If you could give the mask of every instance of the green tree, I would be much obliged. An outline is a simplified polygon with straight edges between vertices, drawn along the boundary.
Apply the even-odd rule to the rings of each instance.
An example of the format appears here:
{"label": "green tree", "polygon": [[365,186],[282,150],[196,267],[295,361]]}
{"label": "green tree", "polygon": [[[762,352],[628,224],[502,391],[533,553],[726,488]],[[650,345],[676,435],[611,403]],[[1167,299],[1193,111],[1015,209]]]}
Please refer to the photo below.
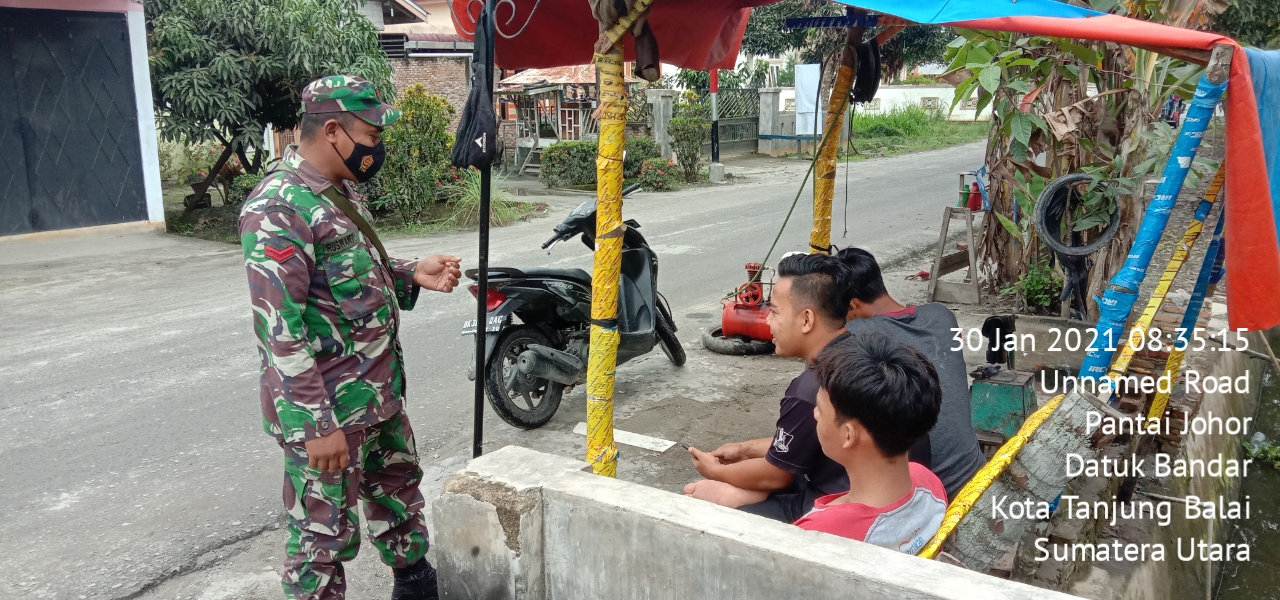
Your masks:
{"label": "green tree", "polygon": [[668,131],[671,136],[671,145],[687,182],[692,183],[697,182],[700,174],[702,146],[707,141],[710,128],[710,124],[707,106],[699,101],[697,93],[691,90],[685,92],[680,102],[675,105],[673,118],[669,122]]}
{"label": "green tree", "polygon": [[820,57],[830,52],[820,52],[830,46],[835,47],[843,44],[844,38],[843,31],[838,31],[839,35],[830,35],[838,30],[806,29],[791,30],[786,27],[786,19],[795,17],[816,16],[836,16],[844,14],[844,7],[833,3],[811,2],[804,0],[784,0],[771,4],[753,8],[743,37],[742,52],[762,56],[781,56],[791,51],[803,51],[802,62],[818,62]]}
{"label": "green tree", "polygon": [[[726,89],[749,88],[760,88],[765,86],[769,67],[767,61],[757,59],[753,62],[743,61],[736,70],[721,69],[719,75],[719,86]],[[676,76],[676,80],[683,88],[693,90],[704,95],[710,91],[710,75],[708,71],[700,71],[688,69],[681,69]]]}
{"label": "green tree", "polygon": [[298,124],[299,91],[310,81],[323,75],[346,74],[364,76],[390,97],[395,94],[390,82],[391,67],[379,47],[376,27],[358,11],[363,0],[149,0],[144,4],[149,46],[149,58],[160,136],[169,141],[220,143],[224,151],[203,184],[196,186],[196,198],[201,197],[233,153],[249,172],[260,172],[265,153],[255,151],[261,143],[263,129],[269,124],[288,129]]}
{"label": "green tree", "polygon": [[439,199],[438,188],[444,187],[439,181],[449,165],[454,136],[448,131],[454,107],[444,98],[428,93],[424,85],[418,82],[405,90],[396,105],[402,112],[401,118],[384,131],[382,137],[387,151],[386,161],[377,178],[370,182],[380,187],[375,208],[392,208],[399,212],[406,222],[422,222],[430,206]]}
{"label": "green tree", "polygon": [[1273,0],[1233,0],[1232,5],[1224,12],[1219,15],[1214,22],[1214,28],[1232,37],[1243,44],[1272,49],[1280,48],[1280,3]]}
{"label": "green tree", "polygon": [[882,60],[882,77],[885,82],[893,81],[905,70],[910,70],[922,64],[945,62],[945,56],[948,44],[958,36],[952,28],[928,25],[909,26],[896,35],[880,48]]}
{"label": "green tree", "polygon": [[782,87],[794,87],[795,83],[795,73],[796,61],[794,57],[788,57],[784,68],[778,70],[776,85]]}

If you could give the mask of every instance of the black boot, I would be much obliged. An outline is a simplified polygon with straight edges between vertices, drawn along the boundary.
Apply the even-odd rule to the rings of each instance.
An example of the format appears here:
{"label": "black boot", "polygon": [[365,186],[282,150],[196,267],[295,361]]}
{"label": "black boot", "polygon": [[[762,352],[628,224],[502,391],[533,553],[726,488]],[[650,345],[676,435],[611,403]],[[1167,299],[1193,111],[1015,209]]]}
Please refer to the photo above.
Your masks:
{"label": "black boot", "polygon": [[437,574],[435,569],[425,557],[415,563],[406,567],[393,569],[395,580],[392,595],[392,600],[437,600],[439,596],[437,586]]}

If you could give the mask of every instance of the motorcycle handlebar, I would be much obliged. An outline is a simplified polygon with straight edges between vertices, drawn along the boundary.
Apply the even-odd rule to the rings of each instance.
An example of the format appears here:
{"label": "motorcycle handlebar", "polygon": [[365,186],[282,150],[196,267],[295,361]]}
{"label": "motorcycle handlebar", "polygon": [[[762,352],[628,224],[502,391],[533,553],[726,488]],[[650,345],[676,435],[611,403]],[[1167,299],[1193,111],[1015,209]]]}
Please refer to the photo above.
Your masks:
{"label": "motorcycle handlebar", "polygon": [[[567,232],[555,231],[557,232],[540,247],[544,250],[547,249],[558,241],[566,240],[571,237],[573,232]],[[625,197],[639,190],[641,186],[638,182],[626,187],[622,191],[621,195]]]}
{"label": "motorcycle handlebar", "polygon": [[544,243],[541,247],[542,250],[548,249],[552,245],[561,239],[562,235],[558,232]]}

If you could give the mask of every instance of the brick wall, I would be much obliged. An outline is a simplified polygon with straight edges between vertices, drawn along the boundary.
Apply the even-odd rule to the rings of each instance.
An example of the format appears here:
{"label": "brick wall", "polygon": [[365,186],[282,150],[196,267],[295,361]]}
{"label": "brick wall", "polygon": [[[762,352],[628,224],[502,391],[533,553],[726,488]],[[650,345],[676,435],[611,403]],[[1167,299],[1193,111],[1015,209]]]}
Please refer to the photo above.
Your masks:
{"label": "brick wall", "polygon": [[401,92],[416,83],[423,83],[429,93],[443,97],[451,103],[455,110],[450,126],[450,132],[456,132],[462,110],[465,104],[468,90],[467,63],[470,59],[470,55],[461,55],[454,57],[413,57],[388,59],[393,68],[392,79],[397,90]]}
{"label": "brick wall", "polygon": [[[1164,415],[1170,420],[1170,433],[1157,436],[1151,449],[1168,454],[1176,454],[1181,445],[1182,435],[1173,432],[1182,431],[1184,414],[1197,415],[1204,393],[1191,392],[1180,386],[1183,393],[1173,395]],[[1165,345],[1170,348],[1175,342],[1174,333],[1181,323],[1191,295],[1182,291],[1170,292],[1153,321],[1152,327],[1161,329],[1165,334]],[[1169,355],[1169,350],[1155,351],[1145,349],[1135,353],[1128,372],[1139,375],[1161,376]],[[1215,301],[1225,303],[1224,290],[1218,290],[1216,295],[1205,299],[1195,327],[1206,329],[1202,335],[1209,335],[1208,324],[1212,314],[1212,306]],[[1117,408],[1131,415],[1149,409],[1151,397],[1121,398]],[[1203,371],[1207,370],[1211,353],[1199,352],[1187,352],[1184,366]],[[1185,371],[1180,371],[1177,382],[1181,384],[1181,374]]]}

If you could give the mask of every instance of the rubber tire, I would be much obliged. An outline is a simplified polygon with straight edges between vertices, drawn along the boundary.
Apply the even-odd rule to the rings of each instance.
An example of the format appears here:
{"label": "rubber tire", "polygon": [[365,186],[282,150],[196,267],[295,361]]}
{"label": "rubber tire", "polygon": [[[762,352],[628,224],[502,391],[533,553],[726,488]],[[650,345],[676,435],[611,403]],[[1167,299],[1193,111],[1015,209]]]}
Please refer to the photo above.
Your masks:
{"label": "rubber tire", "polygon": [[[486,379],[486,395],[492,408],[503,421],[515,427],[528,430],[540,427],[549,421],[557,411],[563,395],[565,385],[539,378],[532,379],[546,386],[544,396],[532,412],[508,399],[503,384],[503,358],[519,344],[535,344],[552,346],[549,339],[541,332],[531,327],[519,326],[503,330],[494,348]],[[510,368],[516,368],[513,363]]]}
{"label": "rubber tire", "polygon": [[[1084,246],[1070,246],[1057,237],[1061,234],[1061,218],[1051,226],[1048,222],[1050,218],[1049,210],[1057,193],[1070,194],[1069,186],[1092,180],[1088,173],[1072,173],[1054,180],[1047,185],[1036,200],[1033,216],[1033,223],[1039,232],[1045,232],[1038,238],[1055,251],[1066,256],[1084,256],[1094,253],[1108,244],[1114,237],[1121,223],[1119,207],[1112,213],[1109,223],[1102,233],[1100,238]],[[1059,235],[1054,235],[1055,230]]]}
{"label": "rubber tire", "polygon": [[675,334],[673,325],[668,319],[662,311],[659,311],[658,318],[655,323],[655,329],[663,352],[676,367],[681,367],[686,363],[687,357],[684,349]]}
{"label": "rubber tire", "polygon": [[857,58],[857,71],[850,95],[850,100],[855,103],[864,103],[873,100],[878,90],[881,78],[881,60],[879,47],[875,40],[871,39],[864,42],[856,48]]}
{"label": "rubber tire", "polygon": [[702,344],[707,350],[721,354],[742,356],[749,355],[771,354],[775,350],[773,342],[746,339],[737,337],[727,338],[723,336],[722,327],[718,326],[704,332],[702,336]]}

